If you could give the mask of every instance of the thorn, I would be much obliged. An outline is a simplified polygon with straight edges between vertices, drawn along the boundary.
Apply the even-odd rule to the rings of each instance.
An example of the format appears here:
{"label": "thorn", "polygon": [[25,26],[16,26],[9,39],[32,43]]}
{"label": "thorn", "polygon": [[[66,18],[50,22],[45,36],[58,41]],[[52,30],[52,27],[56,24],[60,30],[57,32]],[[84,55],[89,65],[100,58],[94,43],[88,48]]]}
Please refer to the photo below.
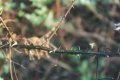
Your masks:
{"label": "thorn", "polygon": [[49,51],[49,53],[52,53],[54,51]]}
{"label": "thorn", "polygon": [[10,46],[13,47],[18,44],[17,43],[17,42],[14,43]]}
{"label": "thorn", "polygon": [[93,43],[89,43],[89,44],[91,47],[93,49],[95,45],[95,43],[91,42]]}
{"label": "thorn", "polygon": [[54,49],[54,50],[49,51],[49,53],[56,53],[54,52],[58,49]]}

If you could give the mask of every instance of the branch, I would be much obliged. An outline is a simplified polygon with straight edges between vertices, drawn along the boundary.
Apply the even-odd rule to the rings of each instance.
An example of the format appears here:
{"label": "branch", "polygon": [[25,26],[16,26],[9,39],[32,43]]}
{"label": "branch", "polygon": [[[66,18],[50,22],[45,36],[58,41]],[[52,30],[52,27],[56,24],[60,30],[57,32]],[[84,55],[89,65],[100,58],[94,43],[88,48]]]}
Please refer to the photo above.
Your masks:
{"label": "branch", "polygon": [[[57,53],[60,54],[80,54],[84,55],[95,56],[95,55],[99,57],[120,57],[120,52],[95,52],[89,51],[75,50],[77,51],[71,50],[56,50],[49,48],[41,46],[27,45],[14,45],[16,46],[12,46],[11,48],[15,48],[28,49],[28,50],[33,49],[43,50],[46,51],[51,54]],[[1,49],[8,48],[9,48],[9,45],[3,46],[1,44],[0,46],[2,46]]]}

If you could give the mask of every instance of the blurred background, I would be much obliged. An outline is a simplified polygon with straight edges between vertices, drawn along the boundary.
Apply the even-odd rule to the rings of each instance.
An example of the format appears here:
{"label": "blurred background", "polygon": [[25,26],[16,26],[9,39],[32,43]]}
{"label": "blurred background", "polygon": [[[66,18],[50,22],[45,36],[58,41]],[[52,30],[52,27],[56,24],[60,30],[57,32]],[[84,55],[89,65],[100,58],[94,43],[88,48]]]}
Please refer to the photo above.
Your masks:
{"label": "blurred background", "polygon": [[[49,41],[60,50],[78,50],[89,51],[100,52],[98,51],[105,52],[103,51],[112,52],[118,52],[120,47],[119,45],[120,41],[120,33],[119,31],[115,31],[115,25],[113,24],[116,24],[120,22],[120,1],[118,0],[75,0],[74,6],[64,21],[61,25],[62,25],[51,40]],[[72,0],[0,0],[0,9],[1,15],[0,15],[6,23],[10,31],[14,32],[17,36],[19,38],[23,37],[27,38],[34,37],[39,37],[39,38],[43,36],[54,27],[58,24],[70,6]],[[16,64],[13,64],[13,70],[14,80],[95,80],[96,78],[96,60],[95,56],[83,55],[79,54],[81,55],[61,54],[51,54],[52,58],[50,59],[43,58],[39,60],[35,60],[31,61],[27,55],[21,54],[17,52],[13,52],[13,60],[14,60]],[[100,57],[99,60],[98,70],[98,74],[99,78],[104,78],[106,77],[111,78],[115,78],[115,80],[119,77],[120,73],[120,58],[118,57]],[[5,59],[4,54],[3,56],[4,50],[0,50],[0,80],[10,80],[9,64]],[[6,30],[3,29],[5,28],[0,27],[0,38],[2,38],[6,37]],[[106,80],[113,80],[111,79],[103,79]],[[3,13],[2,11],[3,8]]]}

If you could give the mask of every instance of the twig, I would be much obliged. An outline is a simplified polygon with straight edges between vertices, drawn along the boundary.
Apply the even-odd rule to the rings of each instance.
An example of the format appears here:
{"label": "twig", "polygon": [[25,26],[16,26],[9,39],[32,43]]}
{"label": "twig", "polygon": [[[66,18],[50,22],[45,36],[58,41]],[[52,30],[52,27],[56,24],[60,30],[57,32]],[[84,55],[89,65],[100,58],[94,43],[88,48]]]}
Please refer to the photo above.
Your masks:
{"label": "twig", "polygon": [[12,34],[4,21],[0,16],[0,21],[1,19],[2,23],[8,32],[10,36],[10,38],[13,39],[11,40],[15,42],[12,36]]}
{"label": "twig", "polygon": [[69,8],[65,14],[60,21],[52,30],[45,34],[45,36],[43,36],[43,38],[47,36],[46,40],[47,39],[44,43],[43,41],[43,44],[47,42],[47,41],[51,41],[49,40],[55,35],[57,30],[61,27],[62,23],[65,19],[67,16],[69,12],[70,14],[70,12],[73,7],[73,3],[74,5],[75,0],[72,0],[72,1]]}
{"label": "twig", "polygon": [[0,46],[0,49],[10,44],[11,43],[7,43],[5,44]]}
{"label": "twig", "polygon": [[12,60],[12,64],[13,63],[19,66],[24,69],[26,69],[26,67]]}
{"label": "twig", "polygon": [[15,80],[13,79],[13,75],[12,64],[12,59],[11,61],[12,57],[12,50],[11,46],[11,42],[10,40],[9,49],[9,54],[10,52],[9,56],[10,66],[10,74],[11,80]]}
{"label": "twig", "polygon": [[[15,22],[15,20],[7,19],[8,20],[4,20],[4,22],[5,24],[9,22]],[[0,28],[3,24],[4,23],[0,23]]]}
{"label": "twig", "polygon": [[16,79],[17,80],[18,80],[18,78],[16,72],[15,66],[13,62],[13,69]]}
{"label": "twig", "polygon": [[[73,3],[74,5],[75,0],[73,0],[68,10],[67,11],[58,24],[53,30],[53,33],[49,36],[48,40],[49,40],[53,37],[57,30],[61,27],[61,23],[64,21],[68,14],[68,12],[69,14],[71,10],[73,7]],[[55,30],[54,31],[54,29],[55,29]]]}
{"label": "twig", "polygon": [[[13,63],[19,66],[24,69],[26,69],[26,67],[12,60],[11,59],[12,63]],[[8,60],[7,56],[1,48],[1,50],[6,60],[9,61],[9,58]]]}

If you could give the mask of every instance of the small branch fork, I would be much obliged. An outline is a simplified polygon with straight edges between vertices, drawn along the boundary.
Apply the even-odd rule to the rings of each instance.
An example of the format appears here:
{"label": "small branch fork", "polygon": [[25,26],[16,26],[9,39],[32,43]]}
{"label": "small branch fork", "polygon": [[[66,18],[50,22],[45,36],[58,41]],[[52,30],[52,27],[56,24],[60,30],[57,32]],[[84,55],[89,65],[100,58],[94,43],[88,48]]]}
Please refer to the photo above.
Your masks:
{"label": "small branch fork", "polygon": [[[61,54],[80,54],[92,56],[97,55],[95,56],[102,57],[120,57],[120,52],[95,52],[89,51],[75,50],[77,51],[71,50],[56,50],[49,48],[41,46],[27,45],[13,45],[15,46],[11,46],[11,48],[15,48],[24,49],[29,49],[27,50],[35,49],[47,51],[49,54],[54,54],[54,53],[58,54],[56,53]],[[9,45],[5,45],[5,46],[0,45],[1,46],[3,47],[0,47],[2,49],[9,48]]]}

